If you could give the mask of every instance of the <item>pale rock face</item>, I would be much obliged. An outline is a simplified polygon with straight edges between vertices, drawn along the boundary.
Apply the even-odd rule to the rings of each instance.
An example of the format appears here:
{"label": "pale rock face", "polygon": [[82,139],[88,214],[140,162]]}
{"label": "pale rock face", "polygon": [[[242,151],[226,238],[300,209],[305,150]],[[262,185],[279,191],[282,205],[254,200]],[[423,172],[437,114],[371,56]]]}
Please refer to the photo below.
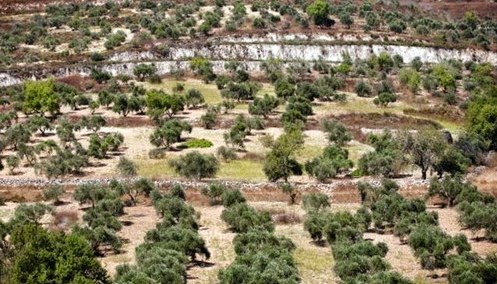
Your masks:
{"label": "pale rock face", "polygon": [[[342,61],[342,55],[346,53],[353,59],[367,59],[373,54],[378,55],[382,52],[401,55],[406,63],[411,62],[415,57],[419,57],[422,62],[435,63],[450,59],[465,61],[472,60],[480,62],[487,62],[493,65],[497,65],[497,53],[470,49],[454,50],[426,47],[391,45],[345,45],[333,44],[338,40],[343,40],[345,35],[311,34],[268,34],[264,36],[229,36],[221,38],[211,38],[206,44],[198,46],[192,45],[185,45],[171,46],[167,56],[161,56],[150,51],[137,52],[133,51],[112,54],[101,68],[113,75],[133,75],[133,69],[138,63],[153,64],[157,67],[157,74],[164,75],[179,69],[188,69],[190,59],[197,56],[201,56],[211,60],[215,72],[224,72],[224,62],[231,60],[242,60],[249,72],[260,71],[262,61],[272,58],[278,58],[287,64],[296,61],[306,61],[310,62],[321,59],[331,63],[338,63]],[[41,72],[43,75],[36,76],[42,78],[48,76],[89,75],[91,70],[91,62],[84,66],[67,66],[54,71]],[[21,80],[8,73],[0,73],[0,86],[19,84]],[[361,40],[367,40],[364,36]],[[27,77],[35,76],[32,74]]]}
{"label": "pale rock face", "polygon": [[0,73],[0,86],[7,86],[19,84],[22,82],[20,79],[13,77],[8,74],[4,73]]}

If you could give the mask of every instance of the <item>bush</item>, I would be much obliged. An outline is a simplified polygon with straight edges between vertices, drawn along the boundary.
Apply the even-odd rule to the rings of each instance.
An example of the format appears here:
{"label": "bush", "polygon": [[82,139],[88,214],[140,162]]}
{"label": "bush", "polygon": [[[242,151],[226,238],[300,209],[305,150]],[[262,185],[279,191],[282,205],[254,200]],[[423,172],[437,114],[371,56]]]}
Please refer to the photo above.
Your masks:
{"label": "bush", "polygon": [[355,91],[359,97],[371,97],[373,93],[372,87],[365,82],[363,81],[359,81],[355,86]]}
{"label": "bush", "polygon": [[227,191],[227,189],[223,184],[217,183],[212,183],[207,186],[203,188],[202,189],[202,194],[208,197],[210,205],[217,205],[222,203],[222,196],[225,191]]}
{"label": "bush", "polygon": [[48,187],[43,190],[43,194],[44,200],[53,200],[54,205],[60,204],[60,197],[65,191],[63,187],[59,185],[53,185]]}
{"label": "bush", "polygon": [[247,232],[252,229],[257,228],[271,232],[274,231],[274,224],[272,223],[270,215],[266,212],[258,212],[254,209],[245,203],[238,203],[224,210],[221,215],[222,220],[226,222],[230,226],[231,230],[237,233],[243,233]]}
{"label": "bush", "polygon": [[226,161],[233,160],[237,158],[237,156],[235,150],[231,148],[225,146],[221,146],[217,148],[217,156],[223,160]]}
{"label": "bush", "polygon": [[318,212],[323,209],[330,206],[329,199],[329,198],[326,194],[322,193],[311,193],[303,196],[303,208],[308,212]]}
{"label": "bush", "polygon": [[182,147],[189,148],[208,148],[213,146],[213,144],[211,141],[201,138],[203,139],[191,139],[181,144]]}
{"label": "bush", "polygon": [[219,169],[219,163],[215,156],[202,154],[196,151],[183,155],[176,159],[170,161],[170,165],[176,173],[184,177],[191,178],[198,180],[209,177],[214,177]]}
{"label": "bush", "polygon": [[221,197],[223,206],[227,208],[240,203],[245,203],[246,201],[245,197],[242,194],[239,190],[224,190]]}
{"label": "bush", "polygon": [[137,175],[137,167],[135,163],[128,159],[124,157],[120,157],[120,158],[117,165],[117,170],[120,176],[128,177],[132,177]]}

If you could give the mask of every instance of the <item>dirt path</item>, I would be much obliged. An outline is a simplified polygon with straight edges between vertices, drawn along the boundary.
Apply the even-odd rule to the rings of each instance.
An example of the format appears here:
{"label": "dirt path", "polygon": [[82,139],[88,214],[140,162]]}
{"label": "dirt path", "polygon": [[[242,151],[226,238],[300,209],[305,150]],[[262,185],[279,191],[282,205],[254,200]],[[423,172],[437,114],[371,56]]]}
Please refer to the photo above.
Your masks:
{"label": "dirt path", "polygon": [[459,214],[456,209],[450,208],[429,208],[430,211],[438,212],[439,216],[439,225],[444,231],[453,236],[459,234],[464,234],[468,239],[471,245],[472,251],[484,257],[489,254],[497,251],[497,243],[493,243],[489,241],[480,239],[480,238],[484,236],[484,231],[474,232],[467,229],[463,229],[458,220]]}
{"label": "dirt path", "polygon": [[125,213],[126,214],[118,218],[125,224],[118,233],[118,236],[122,238],[124,243],[122,249],[122,253],[118,254],[111,254],[101,259],[103,267],[107,270],[110,275],[114,276],[116,267],[121,264],[135,264],[135,248],[139,245],[143,243],[146,232],[156,227],[156,223],[161,219],[157,215],[153,206],[138,205],[133,207],[124,207]]}
{"label": "dirt path", "polygon": [[211,253],[210,259],[206,261],[204,266],[198,265],[190,266],[188,270],[188,283],[206,284],[209,283],[218,283],[217,277],[218,271],[232,263],[235,258],[235,253],[232,244],[235,234],[227,230],[225,223],[221,219],[221,212],[225,208],[221,206],[207,207],[200,207],[194,207],[197,212],[201,213],[200,220],[201,228],[199,229],[199,233],[206,243],[207,247]]}

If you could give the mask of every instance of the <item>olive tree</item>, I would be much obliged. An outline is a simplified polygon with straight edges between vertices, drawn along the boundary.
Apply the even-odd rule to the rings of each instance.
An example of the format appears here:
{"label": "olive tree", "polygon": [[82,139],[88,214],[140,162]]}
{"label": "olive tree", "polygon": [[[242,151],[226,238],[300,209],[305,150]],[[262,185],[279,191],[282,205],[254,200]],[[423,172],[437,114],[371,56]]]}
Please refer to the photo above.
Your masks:
{"label": "olive tree", "polygon": [[174,170],[178,174],[187,178],[192,178],[196,180],[200,180],[206,178],[214,177],[219,169],[219,163],[217,159],[212,155],[202,154],[197,151],[193,151],[170,161],[170,165]]}

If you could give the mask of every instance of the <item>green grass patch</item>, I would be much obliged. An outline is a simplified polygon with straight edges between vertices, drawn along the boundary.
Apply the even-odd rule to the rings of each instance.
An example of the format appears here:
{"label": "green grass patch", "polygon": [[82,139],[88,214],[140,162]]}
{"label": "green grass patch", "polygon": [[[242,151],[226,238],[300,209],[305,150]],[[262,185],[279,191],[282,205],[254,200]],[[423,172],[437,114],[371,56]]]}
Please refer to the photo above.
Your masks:
{"label": "green grass patch", "polygon": [[211,105],[220,103],[222,100],[220,93],[215,84],[207,84],[199,80],[184,80],[186,81],[165,79],[159,84],[152,84],[148,82],[136,82],[139,84],[148,89],[159,89],[164,91],[168,93],[173,93],[173,88],[179,83],[184,85],[184,91],[181,93],[184,94],[190,89],[194,88],[199,90],[203,95],[206,103]]}
{"label": "green grass patch", "polygon": [[192,139],[188,140],[180,145],[179,148],[208,148],[213,146],[213,144],[211,141],[201,138],[203,139]]}
{"label": "green grass patch", "polygon": [[[216,179],[227,180],[254,181],[260,181],[267,180],[262,170],[264,162],[245,159],[238,160],[234,160],[227,162],[220,162],[220,169],[216,175]],[[138,175],[144,177],[157,179],[162,178],[179,177],[169,165],[168,161],[174,157],[156,160],[146,158],[140,159],[136,159],[135,162],[138,167]]]}
{"label": "green grass patch", "polygon": [[353,143],[355,144],[350,144],[344,147],[349,151],[349,159],[354,162],[354,166],[357,166],[357,164],[360,158],[366,153],[374,150],[372,147],[366,144],[358,143]]}
{"label": "green grass patch", "polygon": [[178,175],[174,172],[173,168],[169,166],[168,159],[160,159],[156,160],[145,158],[147,159],[142,159],[134,160],[138,168],[138,175],[143,177],[150,178],[178,177]]}
{"label": "green grass patch", "polygon": [[233,160],[229,162],[225,163],[225,162],[221,163],[220,170],[216,177],[220,179],[229,180],[255,181],[266,180],[263,170],[263,162],[245,159],[241,159],[239,160]]}
{"label": "green grass patch", "polygon": [[333,260],[331,254],[327,253],[321,253],[316,249],[306,249],[299,247],[293,252],[293,257],[298,267],[299,271],[311,271],[314,273],[322,273],[327,271],[331,271],[333,267]]}
{"label": "green grass patch", "polygon": [[303,149],[300,150],[297,155],[297,159],[300,163],[304,163],[322,154],[324,148],[319,146],[313,145],[307,145],[305,143]]}

